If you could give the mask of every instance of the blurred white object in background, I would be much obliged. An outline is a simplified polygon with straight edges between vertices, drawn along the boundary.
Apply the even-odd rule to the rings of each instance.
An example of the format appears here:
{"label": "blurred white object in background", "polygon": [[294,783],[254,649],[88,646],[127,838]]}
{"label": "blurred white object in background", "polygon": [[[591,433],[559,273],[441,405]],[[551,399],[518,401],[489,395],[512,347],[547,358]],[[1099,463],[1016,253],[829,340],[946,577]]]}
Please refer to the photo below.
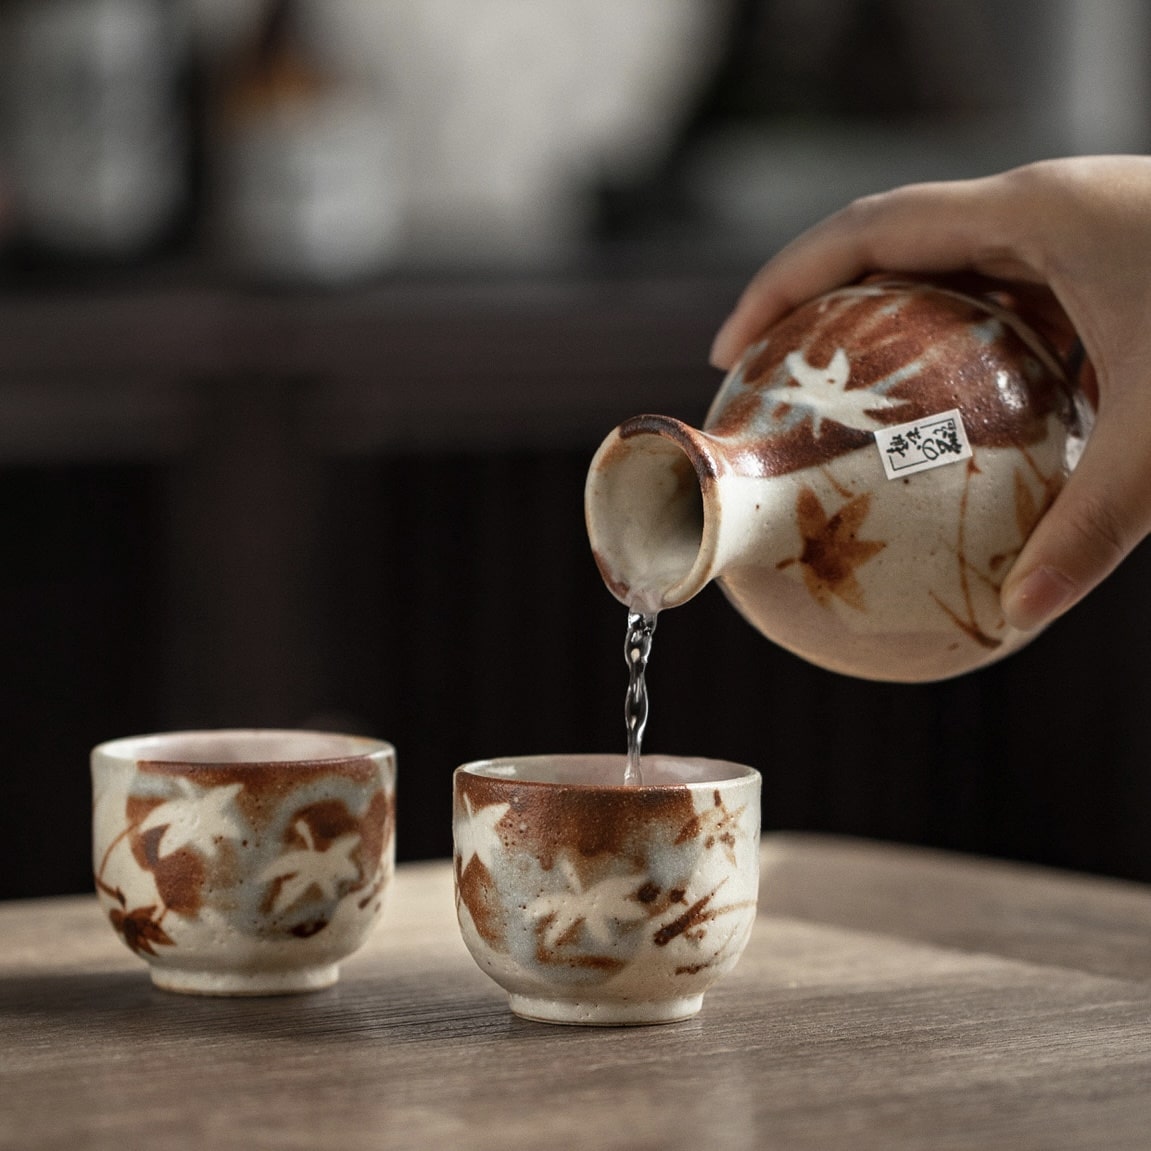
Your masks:
{"label": "blurred white object in background", "polygon": [[171,224],[183,204],[187,189],[187,134],[179,99],[185,30],[179,6],[166,0],[21,0],[6,7],[0,37],[3,55],[2,81],[8,134],[8,164],[15,222],[24,238],[37,246],[70,255],[122,258],[138,254]]}
{"label": "blurred white object in background", "polygon": [[715,68],[730,6],[723,0],[460,0],[336,0],[350,30],[370,16],[378,31],[362,38],[379,45],[400,112],[408,179],[412,244],[420,258],[435,262],[538,262],[566,256],[586,236],[590,211],[589,192],[602,178],[624,179],[658,158],[679,129],[681,118]]}
{"label": "blurred white object in background", "polygon": [[450,261],[468,253],[477,259],[542,260],[565,255],[583,237],[589,219],[588,191],[601,178],[623,179],[656,160],[679,128],[681,116],[715,66],[728,5],[711,0],[588,0],[577,5],[561,0],[430,0],[422,3],[388,0],[371,6],[381,21],[387,8],[403,34],[394,41],[388,65],[403,109],[413,201],[412,234],[421,255]]}
{"label": "blurred white object in background", "polygon": [[395,263],[403,224],[394,140],[388,109],[377,99],[371,80],[349,60],[330,60],[317,50],[303,7],[287,0],[276,0],[248,53],[223,93],[215,141],[216,237],[226,262],[236,271],[278,284],[342,284],[370,277]]}
{"label": "blurred white object in background", "polygon": [[[733,4],[728,0],[406,0],[311,0],[302,7],[324,57],[375,79],[378,119],[386,134],[394,133],[394,171],[404,215],[403,256],[406,263],[452,266],[537,264],[566,257],[587,233],[591,190],[603,178],[624,179],[659,158],[680,127],[682,117],[715,68]],[[196,0],[202,30],[218,45],[245,33],[253,7],[240,0]]]}

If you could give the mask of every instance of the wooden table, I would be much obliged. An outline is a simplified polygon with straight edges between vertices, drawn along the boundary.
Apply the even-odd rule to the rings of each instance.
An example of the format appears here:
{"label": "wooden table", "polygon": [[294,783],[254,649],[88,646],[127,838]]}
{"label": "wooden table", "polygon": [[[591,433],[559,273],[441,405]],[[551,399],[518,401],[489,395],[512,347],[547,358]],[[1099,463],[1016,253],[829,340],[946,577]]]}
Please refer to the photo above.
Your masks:
{"label": "wooden table", "polygon": [[709,994],[700,1017],[677,1025],[630,1029],[563,1028],[520,1021],[466,953],[455,926],[450,866],[446,862],[401,866],[384,922],[368,946],[345,964],[339,986],[311,996],[240,1000],[188,998],[154,990],[141,963],[119,943],[88,896],[0,904],[0,1147],[14,1151],[149,1148],[393,1149],[776,1149],[1137,1149],[1151,1148],[1151,890],[1140,886],[861,841],[787,835],[764,839],[761,917],[740,967]]}

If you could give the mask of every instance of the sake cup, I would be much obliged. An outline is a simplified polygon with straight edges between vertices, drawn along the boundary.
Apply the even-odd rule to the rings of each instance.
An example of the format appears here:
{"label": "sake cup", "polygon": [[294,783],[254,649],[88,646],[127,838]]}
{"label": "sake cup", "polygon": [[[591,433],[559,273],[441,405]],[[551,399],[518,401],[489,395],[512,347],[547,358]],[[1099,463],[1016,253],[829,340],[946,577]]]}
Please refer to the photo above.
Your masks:
{"label": "sake cup", "polygon": [[320,732],[257,729],[178,732],[116,739],[92,750],[94,880],[101,907],[124,944],[149,964],[153,983],[166,990],[206,995],[261,995],[312,991],[337,982],[340,962],[360,947],[378,920],[394,869],[395,752],[390,744],[373,739]]}
{"label": "sake cup", "polygon": [[553,1023],[607,1025],[666,1023],[689,1018],[701,1010],[705,991],[737,964],[756,919],[761,776],[750,767],[710,759],[644,756],[642,785],[624,785],[624,758],[605,755],[548,755],[490,760],[462,765],[454,773],[454,866],[457,914],[464,942],[479,966],[508,993],[510,1009],[521,1017]]}

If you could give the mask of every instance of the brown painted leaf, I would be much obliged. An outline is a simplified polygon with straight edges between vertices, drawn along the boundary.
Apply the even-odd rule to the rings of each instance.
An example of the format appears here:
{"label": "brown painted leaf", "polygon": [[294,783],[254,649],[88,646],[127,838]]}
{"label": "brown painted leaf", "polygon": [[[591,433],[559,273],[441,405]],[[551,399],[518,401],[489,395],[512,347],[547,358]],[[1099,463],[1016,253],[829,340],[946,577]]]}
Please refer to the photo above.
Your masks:
{"label": "brown painted leaf", "polygon": [[[825,605],[833,595],[857,610],[866,611],[862,589],[856,577],[855,571],[886,546],[884,541],[859,539],[858,534],[870,508],[871,493],[856,495],[829,517],[815,492],[805,486],[797,496],[796,520],[804,545],[802,553],[798,558],[808,590],[817,601]],[[786,566],[792,560],[778,566]]]}
{"label": "brown painted leaf", "polygon": [[174,942],[163,929],[159,922],[153,918],[156,909],[155,905],[135,909],[130,912],[123,912],[117,908],[112,909],[109,914],[112,925],[122,937],[129,948],[138,955],[156,955],[153,944],[174,946]]}

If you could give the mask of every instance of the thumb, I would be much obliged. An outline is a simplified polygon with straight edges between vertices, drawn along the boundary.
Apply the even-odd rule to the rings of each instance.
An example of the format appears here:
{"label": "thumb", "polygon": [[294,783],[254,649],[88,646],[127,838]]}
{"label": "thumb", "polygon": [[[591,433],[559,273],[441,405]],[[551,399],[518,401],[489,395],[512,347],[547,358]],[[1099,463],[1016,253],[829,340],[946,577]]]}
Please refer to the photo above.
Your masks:
{"label": "thumb", "polygon": [[1138,419],[1108,421],[1100,415],[1077,467],[1022,549],[1001,590],[1001,602],[1008,625],[1023,630],[1036,630],[1075,604],[1108,576],[1151,529],[1151,456],[1140,438],[1143,429],[1151,425],[1151,410]]}

